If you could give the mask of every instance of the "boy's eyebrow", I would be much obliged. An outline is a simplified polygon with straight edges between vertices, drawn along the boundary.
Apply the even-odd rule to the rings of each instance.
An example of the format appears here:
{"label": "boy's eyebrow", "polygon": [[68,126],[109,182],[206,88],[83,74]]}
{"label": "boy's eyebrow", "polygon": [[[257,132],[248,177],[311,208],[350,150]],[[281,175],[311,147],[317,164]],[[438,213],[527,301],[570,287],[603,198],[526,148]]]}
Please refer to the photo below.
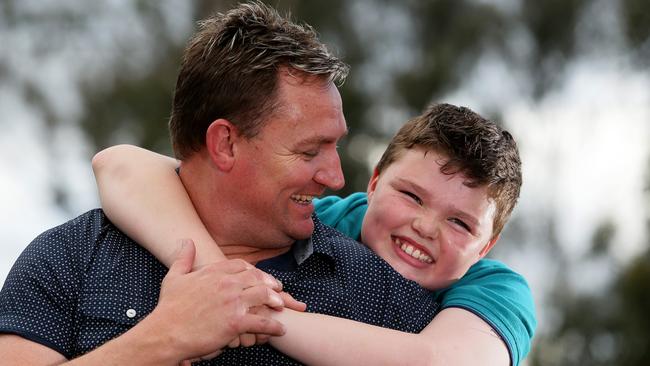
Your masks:
{"label": "boy's eyebrow", "polygon": [[452,204],[451,208],[455,213],[458,217],[459,216],[470,223],[471,225],[475,226],[475,227],[479,225],[479,221],[472,215],[466,212],[459,209],[453,205]]}
{"label": "boy's eyebrow", "polygon": [[[448,207],[454,212],[455,215],[460,216],[471,224],[475,227],[479,225],[479,220],[473,215],[467,212],[460,209],[453,204]],[[427,199],[431,198],[429,192],[420,185],[412,181],[405,178],[400,177],[396,179],[404,184],[411,186],[414,191],[419,195]]]}

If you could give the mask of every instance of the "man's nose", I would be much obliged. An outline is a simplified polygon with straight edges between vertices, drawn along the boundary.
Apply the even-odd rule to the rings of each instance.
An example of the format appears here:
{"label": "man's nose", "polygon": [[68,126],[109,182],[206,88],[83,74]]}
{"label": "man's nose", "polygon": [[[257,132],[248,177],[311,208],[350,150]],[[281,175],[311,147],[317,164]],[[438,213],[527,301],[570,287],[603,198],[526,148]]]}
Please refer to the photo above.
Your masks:
{"label": "man's nose", "polygon": [[345,182],[341,166],[341,162],[337,151],[334,149],[326,154],[323,160],[323,164],[317,172],[314,178],[316,182],[330,189],[335,191],[343,188]]}

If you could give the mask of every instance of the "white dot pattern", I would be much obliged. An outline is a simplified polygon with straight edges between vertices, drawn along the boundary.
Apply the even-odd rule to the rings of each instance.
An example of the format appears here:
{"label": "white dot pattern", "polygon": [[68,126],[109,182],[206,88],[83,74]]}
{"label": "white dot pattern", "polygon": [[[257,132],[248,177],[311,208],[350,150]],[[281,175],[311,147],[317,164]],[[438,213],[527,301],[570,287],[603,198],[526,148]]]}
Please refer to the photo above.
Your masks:
{"label": "white dot pattern", "polygon": [[[23,252],[12,269],[0,294],[0,332],[13,333],[47,346],[70,358],[86,353],[127,330],[152,311],[156,304],[161,282],[167,269],[151,255],[127,237],[110,223],[101,210],[93,210],[67,223],[41,234]],[[402,277],[380,258],[365,247],[315,220],[316,225],[313,237],[314,253],[294,271],[267,270],[282,281],[287,291],[308,304],[308,311],[343,317],[376,325],[411,332],[419,332],[430,322],[439,306],[431,292]],[[214,360],[198,363],[202,365],[288,365],[300,363],[265,345],[246,348],[228,349]]]}

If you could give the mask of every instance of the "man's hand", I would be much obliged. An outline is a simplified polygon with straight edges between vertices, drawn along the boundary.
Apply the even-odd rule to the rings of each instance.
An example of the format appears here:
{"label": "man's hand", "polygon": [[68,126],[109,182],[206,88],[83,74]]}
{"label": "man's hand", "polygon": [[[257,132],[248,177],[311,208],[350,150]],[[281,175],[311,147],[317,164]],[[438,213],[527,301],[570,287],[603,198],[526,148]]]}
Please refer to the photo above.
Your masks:
{"label": "man's hand", "polygon": [[283,335],[285,331],[281,323],[265,315],[252,314],[249,309],[264,305],[273,308],[284,307],[284,300],[277,291],[281,291],[281,285],[277,280],[242,260],[229,260],[206,266],[190,273],[195,253],[194,244],[188,240],[184,244],[162,283],[159,302],[154,311],[141,322],[146,322],[158,333],[166,336],[179,361],[199,358],[206,359],[218,355],[219,351],[242,334],[249,333],[273,336]]}

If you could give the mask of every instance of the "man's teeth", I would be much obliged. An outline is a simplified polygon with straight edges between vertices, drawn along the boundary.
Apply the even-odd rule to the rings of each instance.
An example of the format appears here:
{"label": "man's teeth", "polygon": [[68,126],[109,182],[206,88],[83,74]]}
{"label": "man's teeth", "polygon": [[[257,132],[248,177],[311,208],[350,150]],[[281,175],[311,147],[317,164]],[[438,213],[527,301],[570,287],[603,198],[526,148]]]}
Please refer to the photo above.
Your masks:
{"label": "man's teeth", "polygon": [[311,203],[314,198],[314,196],[310,195],[293,195],[292,194],[291,199],[299,203],[307,204]]}
{"label": "man's teeth", "polygon": [[411,245],[403,242],[398,238],[396,238],[395,241],[402,251],[414,258],[419,260],[425,263],[434,263],[431,257],[417,249]]}

